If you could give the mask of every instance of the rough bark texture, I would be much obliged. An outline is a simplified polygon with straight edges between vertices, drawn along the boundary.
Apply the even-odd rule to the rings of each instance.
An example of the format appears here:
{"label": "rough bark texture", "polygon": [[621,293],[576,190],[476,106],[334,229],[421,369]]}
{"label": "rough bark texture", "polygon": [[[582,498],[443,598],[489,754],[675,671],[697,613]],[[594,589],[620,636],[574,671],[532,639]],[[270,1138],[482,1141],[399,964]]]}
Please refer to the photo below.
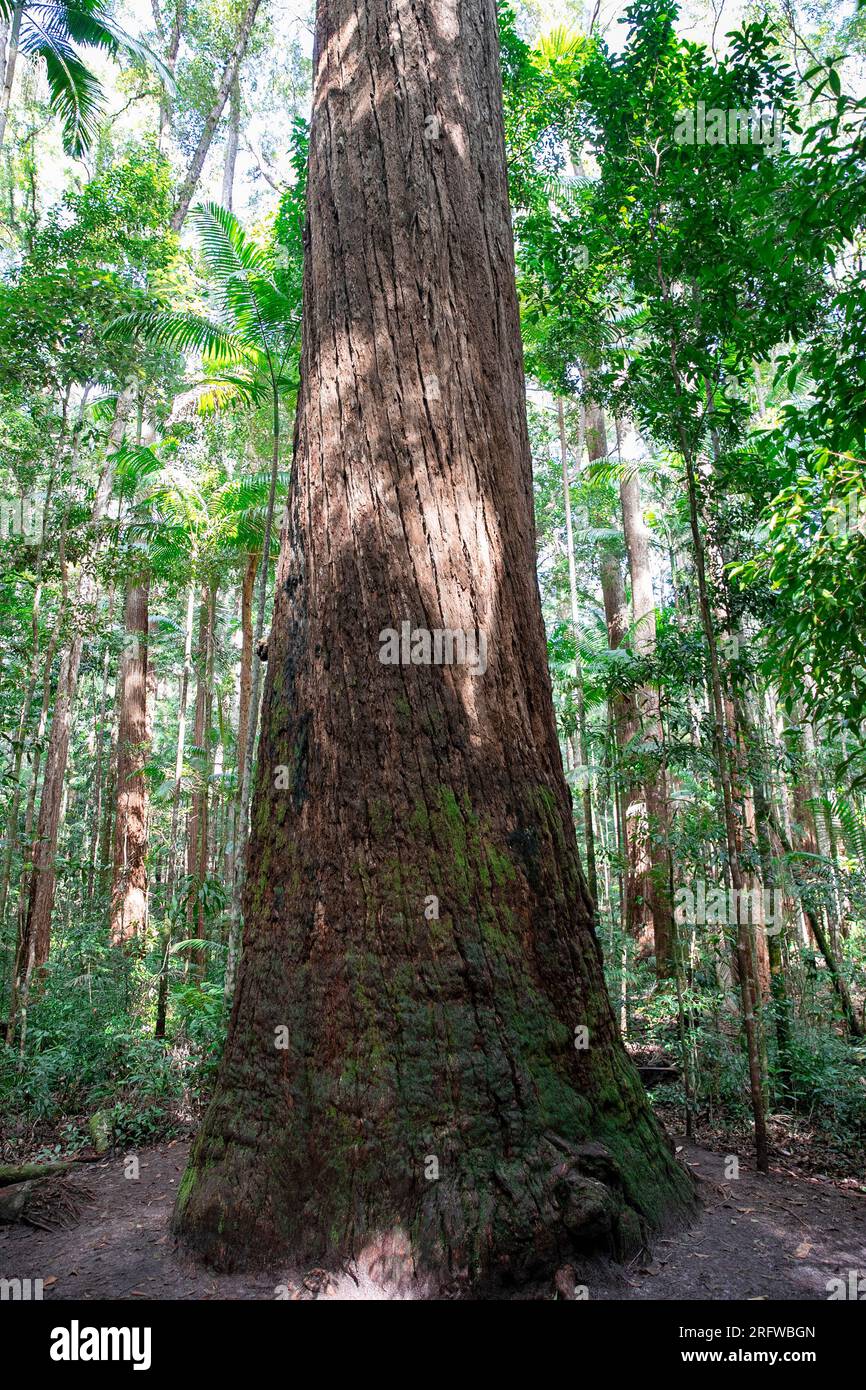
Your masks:
{"label": "rough bark texture", "polygon": [[148,753],[147,702],[148,648],[148,605],[149,585],[146,578],[127,587],[124,609],[126,645],[121,658],[119,677],[120,691],[115,822],[110,930],[111,945],[123,945],[144,932],[147,914],[147,785],[144,771]]}
{"label": "rough bark texture", "polygon": [[[302,372],[293,478],[278,569],[245,900],[245,945],[221,1078],[179,1192],[175,1228],[218,1265],[268,1261],[278,1253],[330,1261],[354,1257],[373,1278],[423,1289],[542,1277],[574,1249],[634,1250],[644,1228],[691,1207],[691,1185],[672,1157],[620,1042],[607,998],[557,742],[535,565],[530,463],[505,170],[494,1],[319,0],[317,18]],[[484,631],[488,667],[381,664],[380,633],[407,620],[417,627]]]}

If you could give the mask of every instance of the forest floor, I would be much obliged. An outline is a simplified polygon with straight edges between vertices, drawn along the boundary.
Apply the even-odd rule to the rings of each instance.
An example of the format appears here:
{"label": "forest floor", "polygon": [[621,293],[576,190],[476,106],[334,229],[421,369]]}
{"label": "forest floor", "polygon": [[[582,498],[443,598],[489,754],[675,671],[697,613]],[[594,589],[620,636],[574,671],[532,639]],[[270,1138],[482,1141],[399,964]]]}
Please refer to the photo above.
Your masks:
{"label": "forest floor", "polygon": [[[691,1228],[656,1240],[652,1250],[621,1271],[608,1270],[588,1285],[588,1298],[611,1300],[826,1300],[830,1278],[848,1279],[848,1271],[866,1271],[866,1190],[777,1164],[763,1177],[742,1157],[737,1181],[725,1180],[725,1155],[685,1144],[679,1154],[698,1179],[703,1208]],[[168,1222],[189,1147],[185,1140],[176,1140],[139,1152],[139,1179],[125,1177],[123,1156],[81,1166],[62,1181],[78,1208],[74,1224],[60,1229],[41,1229],[22,1224],[0,1226],[0,1278],[42,1278],[45,1298],[80,1300],[200,1300],[340,1297],[368,1297],[345,1278],[323,1287],[319,1272],[215,1275],[176,1250]]]}

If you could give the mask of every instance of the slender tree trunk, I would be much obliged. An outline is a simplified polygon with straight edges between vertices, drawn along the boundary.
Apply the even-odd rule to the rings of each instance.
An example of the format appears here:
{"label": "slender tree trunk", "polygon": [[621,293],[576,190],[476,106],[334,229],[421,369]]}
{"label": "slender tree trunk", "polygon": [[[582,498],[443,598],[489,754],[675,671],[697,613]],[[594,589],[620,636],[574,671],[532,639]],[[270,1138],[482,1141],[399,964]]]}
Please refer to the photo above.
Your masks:
{"label": "slender tree trunk", "polygon": [[[607,997],[557,738],[536,572],[531,472],[505,165],[495,1],[321,0],[317,8],[302,359],[294,470],[276,584],[245,899],[246,939],[221,1077],[179,1191],[175,1229],[214,1262],[355,1258],[370,1279],[418,1291],[548,1277],[574,1249],[635,1250],[645,1227],[691,1208],[690,1182],[674,1161],[622,1046]],[[433,629],[465,634],[448,661],[432,662]],[[413,662],[399,645],[403,621],[420,630]]]}
{"label": "slender tree trunk", "polygon": [[[176,0],[174,21],[167,44],[160,13],[158,0],[150,0],[157,34],[164,46],[164,61],[171,75],[175,74],[176,62],[186,15],[186,0]],[[162,150],[166,134],[171,124],[172,106],[169,94],[163,90],[160,97],[158,125],[158,145]]]}
{"label": "slender tree trunk", "polygon": [[[670,976],[675,966],[675,924],[670,886],[672,875],[669,842],[671,820],[667,776],[664,758],[664,734],[658,692],[650,682],[637,688],[636,700],[644,741],[655,744],[657,764],[646,777],[643,784],[650,867],[647,883],[652,915],[657,974],[660,979]],[[629,470],[619,483],[623,526],[631,583],[634,652],[641,659],[650,659],[655,655],[656,641],[655,603],[649,557],[649,539],[643,516],[637,470]]]}
{"label": "slender tree trunk", "polygon": [[[92,566],[84,563],[78,575],[73,615],[73,630],[62,656],[40,802],[36,841],[33,848],[27,907],[20,937],[12,1005],[10,1009],[10,1027],[14,1026],[16,1009],[20,1007],[23,1021],[32,973],[47,961],[50,948],[51,920],[56,879],[55,865],[62,799],[77,682],[83,643],[82,615],[96,599],[96,583]],[[127,387],[119,393],[102,470],[91,510],[91,525],[94,529],[103,517],[112,492],[114,476],[114,453],[122,441],[133,400],[133,389]]]}
{"label": "slender tree trunk", "polygon": [[[611,719],[616,748],[617,790],[623,853],[623,927],[636,942],[640,958],[645,959],[656,954],[652,907],[650,875],[649,834],[641,785],[630,762],[635,757],[633,747],[641,732],[637,706],[631,692],[617,695],[611,702]],[[618,650],[627,636],[626,603],[620,557],[607,549],[600,558],[599,572],[610,651]]]}
{"label": "slender tree trunk", "polygon": [[[189,930],[201,940],[204,936],[204,915],[200,894],[206,871],[209,748],[208,743],[208,714],[211,634],[210,628],[211,608],[211,589],[206,584],[201,590],[196,664],[196,687],[193,735],[193,745],[196,750],[199,764],[191,799],[187,844],[187,872],[197,891],[190,894],[187,912]],[[198,968],[203,967],[204,951],[198,947],[193,958]]]}
{"label": "slender tree trunk", "polygon": [[[714,752],[722,790],[723,812],[730,877],[737,904],[741,903],[745,882],[739,855],[735,792],[727,750],[732,741],[732,732],[726,727],[725,710],[716,639],[706,573],[705,551],[700,521],[698,490],[693,454],[683,431],[681,441],[686,470],[690,523],[694,552],[700,613],[707,648]],[[752,951],[747,924],[743,920],[743,914],[739,911],[736,932],[736,954],[755,1132],[756,1163],[759,1171],[768,1172],[769,1161],[759,1029],[756,1007],[756,990],[752,965]]]}
{"label": "slender tree trunk", "polygon": [[[774,858],[772,838],[772,806],[766,760],[756,727],[752,720],[744,700],[737,700],[735,704],[735,713],[746,741],[750,765],[750,779],[754,792],[756,836],[764,888],[774,893],[779,887]],[[774,918],[773,922],[765,925],[770,981],[780,1080],[785,1091],[790,1087],[792,1061],[791,1054],[792,1022],[790,1001],[785,976],[783,948],[784,922]]]}
{"label": "slender tree trunk", "polygon": [[178,704],[178,729],[168,859],[165,920],[161,936],[161,958],[155,1027],[155,1037],[165,1037],[168,991],[169,965],[172,942],[172,928],[174,917],[173,895],[178,861],[178,823],[185,749],[186,725],[186,713],[191,665],[195,602],[195,590],[191,584],[188,592],[185,625],[184,661],[180,682]]}
{"label": "slender tree trunk", "polygon": [[179,190],[176,204],[171,221],[172,230],[179,230],[184,221],[196,189],[216,129],[237,76],[261,2],[261,0],[250,0],[240,24],[235,44],[226,62],[219,87],[213,104],[209,112],[196,148],[192,156],[184,179]]}
{"label": "slender tree trunk", "polygon": [[[88,903],[92,902],[94,895],[104,792],[105,771],[105,733],[111,660],[111,647],[107,642],[104,653],[98,716],[97,720],[95,745],[96,761],[92,793],[91,827],[86,895]],[[109,601],[108,618],[108,632],[113,628],[115,592],[112,584]]]}
{"label": "slender tree trunk", "polygon": [[809,787],[809,795],[817,841],[818,852],[827,862],[831,875],[830,891],[827,896],[825,910],[830,943],[834,951],[838,951],[839,929],[842,913],[840,896],[838,891],[839,869],[834,847],[829,802],[824,785],[817,753],[814,730],[811,721],[801,709],[799,717],[803,738],[806,775]]}
{"label": "slender tree trunk", "polygon": [[[2,874],[0,878],[0,928],[5,922],[7,901],[15,849],[17,844],[19,814],[22,792],[21,774],[26,749],[33,745],[26,735],[40,670],[40,629],[42,590],[42,577],[45,554],[45,528],[44,523],[39,540],[35,570],[35,580],[32,604],[30,668],[19,720],[10,777],[13,788],[7,819],[7,826]],[[56,449],[53,456],[45,497],[44,516],[49,517],[57,469],[65,445],[69,396],[68,388],[63,401],[62,423]],[[0,55],[5,51],[5,32],[0,47]]]}
{"label": "slender tree trunk", "polygon": [[120,693],[113,872],[109,933],[111,945],[124,946],[144,933],[147,911],[147,784],[144,770],[148,755],[147,700],[149,579],[145,576],[129,583],[126,592],[124,619],[127,643],[121,659],[119,678]]}
{"label": "slender tree trunk", "polygon": [[[203,752],[203,786],[200,812],[201,818],[196,869],[197,882],[203,887],[209,875],[209,852],[211,833],[211,776],[213,769],[211,746],[216,627],[216,608],[217,592],[215,586],[210,586],[207,596],[207,610],[204,727]],[[203,898],[199,899],[197,934],[202,940],[206,935],[207,923]],[[196,966],[203,975],[207,965],[207,951],[199,947],[195,954]]]}
{"label": "slender tree trunk", "polygon": [[575,651],[574,673],[578,731],[579,779],[582,784],[582,792],[588,885],[593,902],[597,903],[598,892],[590,774],[582,667],[579,648],[580,632],[570,488],[568,472],[568,455],[563,404],[560,399],[557,404],[560,440],[567,555],[568,559],[571,625]]}
{"label": "slender tree trunk", "polygon": [[[857,1039],[864,1037],[864,1028],[858,1016],[845,979],[827,934],[820,920],[820,914],[807,904],[803,905],[808,924],[819,950],[823,956],[832,987],[837,996],[842,1013],[850,1036]],[[795,858],[796,854],[778,818],[774,818],[774,829],[785,852],[790,858]]]}
{"label": "slender tree trunk", "polygon": [[232,210],[235,172],[238,149],[241,112],[241,95],[239,78],[236,76],[230,91],[229,117],[224,164],[222,195],[222,204],[227,210]]}
{"label": "slender tree trunk", "polygon": [[243,576],[241,592],[241,630],[242,634],[237,745],[237,782],[239,791],[243,782],[246,759],[253,673],[254,634],[253,623],[253,604],[255,580],[259,559],[257,555],[251,554]]}
{"label": "slender tree trunk", "polygon": [[[235,868],[230,905],[227,959],[224,986],[226,1000],[231,999],[234,992],[242,944],[242,899],[245,883],[247,846],[252,790],[253,759],[258,726],[261,677],[261,661],[254,661],[253,666],[245,749],[241,776],[236,849]],[[280,459],[281,435],[279,396],[272,377],[272,404],[273,412],[271,473],[266,517],[255,629],[253,640],[254,649],[261,655],[266,608],[272,530]]]}
{"label": "slender tree trunk", "polygon": [[[640,777],[635,777],[633,746],[641,731],[636,700],[632,693],[620,694],[613,703],[613,722],[617,744],[622,793],[619,805],[625,854],[624,890],[625,928],[636,942],[641,956],[655,956],[657,972],[662,978],[670,972],[669,948],[664,940],[661,963],[657,952],[653,908],[654,891],[647,806]],[[626,604],[621,565],[618,555],[608,550],[601,556],[600,575],[610,650],[617,650],[625,640],[628,628]],[[587,452],[590,463],[608,456],[608,440],[604,411],[591,401],[587,407]]]}
{"label": "slender tree trunk", "polygon": [[[157,621],[151,615],[148,619],[148,641],[145,700],[145,751],[149,759],[154,745],[154,731],[160,692],[156,656]],[[150,849],[153,808],[145,778],[145,820],[144,824],[145,844],[153,866],[146,882],[145,915],[143,934],[147,938],[154,901],[162,886],[163,855]]]}
{"label": "slender tree trunk", "polygon": [[16,70],[20,32],[24,9],[24,0],[18,0],[13,12],[5,46],[5,64],[3,68],[3,86],[0,95],[0,151],[3,147]]}
{"label": "slender tree trunk", "polygon": [[178,713],[178,726],[169,849],[167,892],[170,901],[176,879],[178,828],[178,823],[185,749],[188,693],[192,661],[192,642],[195,606],[195,591],[192,584],[188,592],[184,636],[184,661],[179,686]]}
{"label": "slender tree trunk", "polygon": [[15,972],[14,1004],[10,1011],[10,1024],[18,1007],[20,1011],[21,1036],[23,1041],[29,986],[33,973],[46,963],[49,955],[51,919],[55,882],[55,858],[59,827],[66,760],[71,729],[72,710],[82,650],[83,636],[79,632],[66,648],[61,659],[39,810],[37,837],[33,847],[26,918],[20,940]]}
{"label": "slender tree trunk", "polygon": [[[236,769],[236,792],[230,818],[231,832],[231,848],[227,864],[228,878],[233,887],[237,871],[238,844],[240,832],[240,811],[249,724],[254,648],[254,625],[253,608],[258,556],[250,554],[241,585],[241,625],[242,641],[239,684]],[[230,921],[228,942],[230,957],[226,974],[226,996],[230,997],[234,989],[236,960],[237,934],[232,931],[233,916],[230,911]]]}

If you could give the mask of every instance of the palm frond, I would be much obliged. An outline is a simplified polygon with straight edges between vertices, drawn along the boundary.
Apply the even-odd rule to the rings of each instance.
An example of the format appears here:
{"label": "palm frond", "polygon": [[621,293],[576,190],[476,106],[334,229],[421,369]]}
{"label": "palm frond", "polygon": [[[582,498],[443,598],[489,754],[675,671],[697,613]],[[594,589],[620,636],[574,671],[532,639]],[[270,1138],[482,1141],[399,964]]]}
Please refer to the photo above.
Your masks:
{"label": "palm frond", "polygon": [[532,53],[533,60],[540,66],[574,58],[588,44],[585,36],[560,24],[539,38]]}
{"label": "palm frond", "polygon": [[109,335],[133,337],[137,334],[149,342],[186,352],[197,351],[215,365],[231,365],[255,359],[255,353],[248,344],[228,329],[210,319],[191,313],[173,313],[166,311],[136,311],[117,317],[109,327]]}
{"label": "palm frond", "polygon": [[618,484],[632,480],[639,472],[637,464],[628,461],[614,459],[609,457],[593,461],[587,467],[583,476],[590,482]]}
{"label": "palm frond", "polygon": [[234,214],[215,202],[196,205],[189,217],[198,232],[203,256],[216,281],[229,280],[233,277],[246,277],[252,274],[267,278],[270,270],[268,257],[247,235],[238,219]]}
{"label": "palm frond", "polygon": [[[173,80],[169,71],[148,46],[125,32],[97,0],[78,0],[74,5],[58,0],[39,0],[25,6],[19,38],[19,48],[28,58],[45,63],[50,108],[61,120],[64,146],[70,155],[79,156],[88,149],[96,135],[104,96],[101,84],[76,51],[76,45],[101,50],[116,58],[122,50],[154,68],[165,86],[173,89]],[[14,7],[5,0],[5,8],[11,13]]]}
{"label": "palm frond", "polygon": [[98,120],[103,108],[103,90],[98,80],[70,47],[47,35],[42,42],[34,42],[27,48],[28,56],[44,61],[49,93],[49,106],[61,121],[64,149],[72,156],[77,157],[84,153],[95,137],[98,127]]}

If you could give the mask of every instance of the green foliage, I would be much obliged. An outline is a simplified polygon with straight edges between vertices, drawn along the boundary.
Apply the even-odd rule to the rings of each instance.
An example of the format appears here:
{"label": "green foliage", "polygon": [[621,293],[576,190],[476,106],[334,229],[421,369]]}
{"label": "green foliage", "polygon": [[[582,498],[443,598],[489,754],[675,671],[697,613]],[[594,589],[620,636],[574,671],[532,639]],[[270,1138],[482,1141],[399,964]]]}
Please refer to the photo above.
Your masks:
{"label": "green foliage", "polygon": [[[138,62],[153,67],[165,83],[171,87],[171,76],[146,44],[126,33],[118,24],[110,9],[98,0],[27,0],[22,4],[18,42],[19,51],[33,62],[43,66],[47,80],[51,110],[60,118],[65,148],[70,155],[81,156],[96,138],[103,105],[103,90],[100,82],[80,56],[78,49],[98,49],[115,58],[123,54]],[[16,8],[14,0],[0,0],[0,16],[7,25],[12,22]]]}

